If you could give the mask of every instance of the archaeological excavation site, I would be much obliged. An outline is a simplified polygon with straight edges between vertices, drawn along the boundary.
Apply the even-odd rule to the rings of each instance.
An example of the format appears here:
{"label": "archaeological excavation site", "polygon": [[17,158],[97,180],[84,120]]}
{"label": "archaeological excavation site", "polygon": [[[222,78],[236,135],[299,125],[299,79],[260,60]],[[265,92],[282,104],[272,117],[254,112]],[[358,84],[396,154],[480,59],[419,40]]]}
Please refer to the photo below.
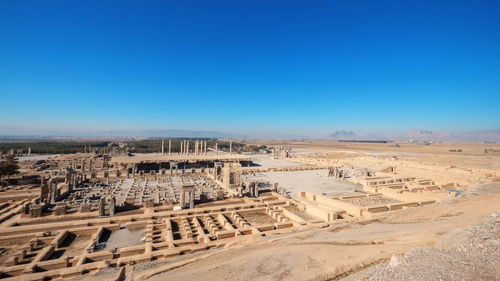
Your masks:
{"label": "archaeological excavation site", "polygon": [[[347,144],[334,142],[262,144],[251,152],[243,150],[248,144],[233,145],[232,140],[220,147],[217,140],[163,139],[159,151],[152,153],[134,153],[127,143],[111,143],[104,147],[84,146],[80,153],[43,154],[21,149],[12,149],[1,154],[4,162],[16,160],[20,173],[3,177],[0,195],[0,280],[45,280],[68,279],[91,280],[341,280],[361,274],[356,280],[367,280],[378,271],[394,270],[399,256],[416,247],[430,247],[442,239],[449,241],[459,240],[452,233],[500,210],[498,172],[499,154],[486,153],[474,145],[465,146],[467,165],[459,166],[454,155],[442,145],[426,146],[402,143],[398,148],[387,144]],[[486,222],[494,226],[495,237],[482,243],[484,248],[490,247],[491,276],[499,276],[498,220]],[[389,269],[382,269],[390,259]],[[425,261],[415,261],[415,266]]]}
{"label": "archaeological excavation site", "polygon": [[0,0],[0,280],[157,281],[500,281],[500,0],[415,0],[239,1],[4,0]]}

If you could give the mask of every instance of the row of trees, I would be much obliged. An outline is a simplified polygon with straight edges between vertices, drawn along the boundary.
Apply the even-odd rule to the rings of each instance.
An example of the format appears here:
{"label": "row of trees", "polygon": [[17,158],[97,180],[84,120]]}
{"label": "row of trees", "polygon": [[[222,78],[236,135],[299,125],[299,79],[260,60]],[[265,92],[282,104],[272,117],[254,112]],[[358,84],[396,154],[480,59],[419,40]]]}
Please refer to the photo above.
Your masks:
{"label": "row of trees", "polygon": [[[162,139],[151,139],[147,140],[134,141],[131,145],[134,152],[141,153],[150,153],[157,152],[161,151],[161,147]],[[180,151],[181,144],[184,139],[170,139],[171,145],[171,151],[175,153]],[[207,141],[207,147],[214,147],[216,140],[214,139],[196,139],[199,140]],[[185,139],[190,141],[190,149],[194,149],[194,145],[195,139]],[[222,144],[229,146],[229,142],[225,143],[226,142],[218,142],[219,149],[223,149]],[[168,152],[168,147],[169,139],[164,139],[165,145],[165,152]],[[234,149],[234,142],[233,147]]]}
{"label": "row of trees", "polygon": [[96,148],[108,147],[109,141],[88,141],[84,142],[66,141],[27,141],[23,142],[0,142],[0,151],[6,154],[13,148],[15,153],[19,148],[25,153],[27,153],[29,148],[31,148],[31,153],[38,154],[68,154],[72,153],[83,152],[85,147],[92,147]]}
{"label": "row of trees", "polygon": [[8,177],[15,174],[19,173],[19,168],[17,160],[14,156],[8,155],[10,156],[6,156],[5,160],[0,161],[0,182],[4,177]]}
{"label": "row of trees", "polygon": [[[147,140],[134,141],[131,145],[133,152],[140,153],[152,153],[161,151],[161,146],[162,140],[158,139],[151,139]],[[251,145],[243,144],[245,143],[232,142],[232,151],[236,153],[243,152],[257,152],[261,149],[267,149],[267,147],[263,145],[261,146]],[[230,146],[230,141],[219,141],[215,139],[197,139],[199,140],[207,141],[207,147],[213,149],[215,146],[215,144],[217,141],[218,149],[228,151]],[[184,139],[170,139],[171,143],[171,150],[173,153],[180,152],[181,144]],[[190,149],[194,151],[194,143],[196,139],[188,139],[190,142]],[[165,145],[165,152],[168,152],[168,145],[169,139],[164,139]]]}
{"label": "row of trees", "polygon": [[[15,154],[19,148],[26,154],[31,147],[31,153],[36,154],[68,154],[80,152],[83,152],[86,146],[89,152],[89,147],[94,148],[100,148],[112,146],[116,146],[119,144],[108,141],[83,141],[79,142],[75,141],[24,141],[20,142],[0,142],[0,152],[6,154],[12,149],[14,149]],[[151,153],[161,151],[161,139],[149,139],[145,140],[140,140],[131,142],[132,151],[136,153]],[[256,152],[260,149],[266,149],[265,146],[248,145],[243,143],[232,142],[232,149],[234,153],[252,151]],[[229,150],[230,142],[226,141],[218,141],[215,139],[199,139],[206,141],[209,148],[215,148],[215,142],[217,142],[219,150]],[[171,151],[176,152],[180,151],[181,143],[184,139],[177,139],[170,139],[172,144]],[[165,139],[165,152],[168,152],[168,139]],[[190,148],[193,149],[195,139],[188,139],[191,141]]]}

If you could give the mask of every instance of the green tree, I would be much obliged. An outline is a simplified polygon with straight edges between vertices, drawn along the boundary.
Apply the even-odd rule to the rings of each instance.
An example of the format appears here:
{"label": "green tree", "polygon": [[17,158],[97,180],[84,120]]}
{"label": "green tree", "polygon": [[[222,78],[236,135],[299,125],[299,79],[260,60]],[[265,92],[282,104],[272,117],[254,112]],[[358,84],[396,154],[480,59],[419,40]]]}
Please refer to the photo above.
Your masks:
{"label": "green tree", "polygon": [[10,176],[19,173],[19,168],[17,160],[14,156],[10,155],[9,154],[4,161],[0,162],[0,180],[4,178],[6,176]]}

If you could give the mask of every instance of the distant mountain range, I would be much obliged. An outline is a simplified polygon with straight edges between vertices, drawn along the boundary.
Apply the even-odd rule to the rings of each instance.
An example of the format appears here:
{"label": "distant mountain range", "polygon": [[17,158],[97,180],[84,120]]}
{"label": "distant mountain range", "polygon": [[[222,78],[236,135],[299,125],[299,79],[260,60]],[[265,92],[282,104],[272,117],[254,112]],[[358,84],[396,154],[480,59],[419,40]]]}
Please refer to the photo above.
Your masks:
{"label": "distant mountain range", "polygon": [[336,139],[345,139],[343,140],[350,139],[355,139],[356,137],[356,136],[353,131],[339,130],[341,131],[337,131],[330,135],[331,138]]}
{"label": "distant mountain range", "polygon": [[371,134],[358,134],[352,131],[346,130],[342,130],[336,131],[328,135],[316,136],[299,136],[300,132],[296,135],[275,135],[271,133],[262,132],[257,135],[224,133],[216,131],[204,130],[184,130],[176,129],[154,130],[112,130],[90,131],[68,131],[58,130],[46,131],[41,129],[25,130],[13,130],[12,128],[0,127],[0,138],[7,139],[26,138],[30,139],[43,138],[154,138],[158,137],[187,138],[251,138],[274,139],[301,139],[344,140],[372,140],[419,141],[448,141],[452,142],[456,141],[479,142],[500,142],[500,130],[471,131],[467,132],[448,132],[425,130],[410,130],[406,134],[382,135],[382,133],[377,135]]}
{"label": "distant mountain range", "polygon": [[405,140],[428,141],[465,141],[470,142],[500,142],[500,130],[475,131],[467,132],[459,132],[455,133],[449,132],[437,132],[426,130],[411,130],[405,135],[400,138]]}
{"label": "distant mountain range", "polygon": [[450,132],[433,131],[427,130],[411,130],[407,133],[402,135],[388,136],[384,137],[369,135],[358,135],[351,131],[341,130],[335,132],[328,136],[324,137],[324,139],[345,140],[389,140],[408,141],[446,141],[455,142],[459,141],[472,142],[500,142],[500,130],[475,131],[465,132],[458,132],[454,133]]}

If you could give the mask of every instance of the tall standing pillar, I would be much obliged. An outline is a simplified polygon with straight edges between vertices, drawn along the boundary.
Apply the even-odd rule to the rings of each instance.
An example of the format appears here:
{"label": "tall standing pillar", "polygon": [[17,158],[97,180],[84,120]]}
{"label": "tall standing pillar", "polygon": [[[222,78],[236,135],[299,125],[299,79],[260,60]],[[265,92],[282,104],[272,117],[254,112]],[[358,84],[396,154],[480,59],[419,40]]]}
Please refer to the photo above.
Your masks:
{"label": "tall standing pillar", "polygon": [[193,190],[189,192],[189,200],[190,198],[189,204],[189,208],[192,209],[194,208],[194,190]]}
{"label": "tall standing pillar", "polygon": [[186,154],[189,155],[189,140],[187,141],[186,150]]}
{"label": "tall standing pillar", "polygon": [[182,190],[180,198],[180,204],[183,209],[185,205],[185,192],[186,191]]}
{"label": "tall standing pillar", "polygon": [[104,198],[101,198],[98,205],[98,215],[101,216],[105,216],[105,203]]}
{"label": "tall standing pillar", "polygon": [[164,155],[164,141],[162,138],[161,147],[161,154]]}
{"label": "tall standing pillar", "polygon": [[54,204],[57,200],[58,196],[58,192],[57,183],[52,183],[51,188],[52,186],[52,192],[51,194],[52,196],[51,200],[51,204]]}
{"label": "tall standing pillar", "polygon": [[40,203],[42,203],[42,204],[47,202],[49,197],[49,188],[44,178],[42,176],[41,180],[40,197]]}
{"label": "tall standing pillar", "polygon": [[204,153],[206,156],[207,152],[207,141],[205,141],[204,144]]}
{"label": "tall standing pillar", "polygon": [[219,144],[215,143],[215,147],[216,155],[218,155],[218,145]]}
{"label": "tall standing pillar", "polygon": [[116,204],[116,200],[114,196],[112,196],[110,200],[110,205],[109,212],[110,216],[114,216],[115,214]]}
{"label": "tall standing pillar", "polygon": [[195,142],[195,155],[198,155],[199,149],[199,142],[197,139]]}
{"label": "tall standing pillar", "polygon": [[232,141],[230,141],[229,154],[232,154]]}
{"label": "tall standing pillar", "polygon": [[169,139],[168,154],[169,155],[171,155],[171,139]]}

